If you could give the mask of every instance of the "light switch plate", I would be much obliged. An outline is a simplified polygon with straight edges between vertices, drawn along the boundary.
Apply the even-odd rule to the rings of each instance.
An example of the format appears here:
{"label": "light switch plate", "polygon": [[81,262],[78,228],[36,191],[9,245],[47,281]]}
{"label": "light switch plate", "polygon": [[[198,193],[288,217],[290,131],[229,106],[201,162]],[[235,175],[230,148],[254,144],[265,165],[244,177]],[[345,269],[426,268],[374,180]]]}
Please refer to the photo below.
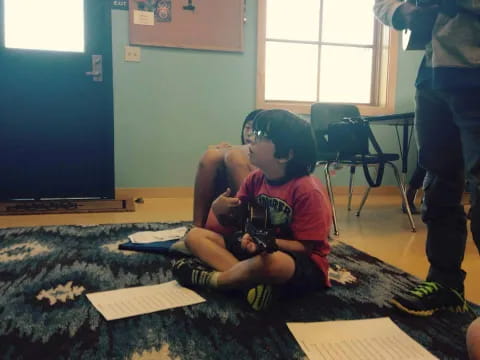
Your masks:
{"label": "light switch plate", "polygon": [[125,61],[132,62],[140,62],[141,60],[141,48],[139,47],[125,46]]}

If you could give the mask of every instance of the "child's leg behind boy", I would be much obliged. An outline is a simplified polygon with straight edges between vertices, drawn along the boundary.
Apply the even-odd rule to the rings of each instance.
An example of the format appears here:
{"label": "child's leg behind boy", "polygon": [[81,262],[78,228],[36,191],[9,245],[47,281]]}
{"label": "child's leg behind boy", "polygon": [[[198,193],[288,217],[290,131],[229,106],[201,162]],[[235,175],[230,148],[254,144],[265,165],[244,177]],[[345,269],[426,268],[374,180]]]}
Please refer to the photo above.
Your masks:
{"label": "child's leg behind boy", "polygon": [[218,149],[216,148],[208,149],[203,155],[199,162],[195,178],[194,193],[193,226],[204,227],[207,220],[208,215],[213,199],[221,192],[225,191],[226,187],[230,187],[234,195],[246,177],[254,168],[250,163],[247,151],[248,147],[244,146],[233,146],[235,147],[222,148]]}
{"label": "child's leg behind boy", "polygon": [[195,178],[194,194],[193,225],[196,226],[203,227],[207,218],[211,203],[215,195],[214,190],[215,178],[219,169],[223,166],[224,152],[217,149],[208,149],[203,155],[199,163]]}

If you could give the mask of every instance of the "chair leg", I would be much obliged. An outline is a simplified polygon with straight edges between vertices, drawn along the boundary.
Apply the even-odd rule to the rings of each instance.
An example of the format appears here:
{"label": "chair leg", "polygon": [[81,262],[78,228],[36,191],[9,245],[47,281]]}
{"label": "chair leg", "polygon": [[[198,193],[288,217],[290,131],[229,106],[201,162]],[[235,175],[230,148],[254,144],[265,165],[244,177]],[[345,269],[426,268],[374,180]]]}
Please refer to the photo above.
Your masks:
{"label": "chair leg", "polygon": [[405,188],[404,184],[400,176],[398,169],[393,163],[389,162],[385,163],[389,165],[390,165],[393,169],[402,198],[402,200],[405,204],[406,209],[409,220],[411,226],[412,232],[416,232],[416,229],[411,210],[406,197]]}
{"label": "chair leg", "polygon": [[351,201],[353,193],[353,180],[355,173],[356,168],[355,166],[351,166],[350,169],[349,189],[348,201],[347,210],[350,211],[351,209]]}
{"label": "chair leg", "polygon": [[356,213],[356,216],[360,216],[360,213],[366,201],[371,189],[370,185],[366,190],[363,196],[359,207]]}
{"label": "chair leg", "polygon": [[334,233],[337,237],[339,234],[336,213],[334,201],[334,196],[332,187],[331,183],[330,172],[330,167],[331,163],[326,163],[324,169],[324,173],[326,181],[327,189],[329,197],[332,210],[332,216],[334,231]]}
{"label": "chair leg", "polygon": [[[371,189],[370,185],[366,190],[363,196],[359,207],[356,213],[356,216],[360,216],[361,211],[363,208],[369,195]],[[376,173],[378,170],[378,166],[374,168]]]}

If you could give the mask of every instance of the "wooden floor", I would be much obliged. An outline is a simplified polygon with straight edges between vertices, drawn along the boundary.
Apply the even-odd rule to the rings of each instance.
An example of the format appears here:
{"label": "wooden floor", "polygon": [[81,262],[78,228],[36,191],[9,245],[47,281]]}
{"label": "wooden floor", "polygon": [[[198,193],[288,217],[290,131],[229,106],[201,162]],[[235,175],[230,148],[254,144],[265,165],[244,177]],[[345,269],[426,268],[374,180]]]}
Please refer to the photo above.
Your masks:
{"label": "wooden floor", "polygon": [[[417,233],[411,233],[407,217],[400,210],[400,202],[399,197],[392,195],[376,194],[372,192],[360,217],[356,217],[354,213],[346,211],[346,196],[337,196],[337,213],[339,221],[340,234],[338,239],[419,277],[424,278],[428,268],[428,264],[425,254],[425,227],[418,215],[415,216],[417,228]],[[0,228],[46,225],[82,224],[128,223],[133,222],[167,222],[183,220],[191,220],[192,198],[146,198],[143,204],[136,204],[136,212],[39,215],[0,216]],[[466,286],[466,295],[469,300],[480,304],[480,256],[469,234],[463,267],[467,271]],[[358,204],[359,196],[355,196],[354,201],[354,209]]]}

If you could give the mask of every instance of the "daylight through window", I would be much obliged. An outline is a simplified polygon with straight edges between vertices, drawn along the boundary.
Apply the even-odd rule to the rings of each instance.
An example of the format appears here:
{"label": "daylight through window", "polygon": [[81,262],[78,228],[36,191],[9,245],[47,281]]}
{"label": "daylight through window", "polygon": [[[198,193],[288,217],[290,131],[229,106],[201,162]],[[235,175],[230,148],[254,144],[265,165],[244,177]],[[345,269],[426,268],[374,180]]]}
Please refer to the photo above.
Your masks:
{"label": "daylight through window", "polygon": [[396,55],[396,44],[394,36],[376,21],[373,12],[374,0],[305,0],[294,2],[283,0],[259,0],[258,23],[258,63],[257,106],[262,108],[285,107],[298,112],[307,113],[311,104],[317,102],[357,103],[364,113],[384,112],[392,105],[393,93],[387,90],[393,86],[395,79],[393,75],[395,63],[392,58]]}

